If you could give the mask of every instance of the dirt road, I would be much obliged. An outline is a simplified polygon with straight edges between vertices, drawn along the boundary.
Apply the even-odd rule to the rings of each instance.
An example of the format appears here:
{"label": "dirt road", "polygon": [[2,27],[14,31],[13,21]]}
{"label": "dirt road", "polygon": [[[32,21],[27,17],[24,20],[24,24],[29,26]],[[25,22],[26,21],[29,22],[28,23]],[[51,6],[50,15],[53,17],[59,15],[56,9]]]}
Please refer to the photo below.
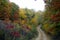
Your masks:
{"label": "dirt road", "polygon": [[33,39],[34,40],[50,40],[50,37],[45,34],[40,28],[40,24],[37,28],[37,30],[39,33],[38,32],[38,37]]}

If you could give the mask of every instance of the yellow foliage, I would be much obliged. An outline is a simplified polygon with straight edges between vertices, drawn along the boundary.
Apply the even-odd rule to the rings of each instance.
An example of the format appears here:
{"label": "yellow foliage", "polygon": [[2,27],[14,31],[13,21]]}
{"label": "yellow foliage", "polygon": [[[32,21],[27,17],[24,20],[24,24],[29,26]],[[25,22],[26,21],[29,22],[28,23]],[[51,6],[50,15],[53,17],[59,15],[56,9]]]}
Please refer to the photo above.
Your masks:
{"label": "yellow foliage", "polygon": [[27,23],[24,19],[23,21],[22,19],[21,24],[23,24]]}
{"label": "yellow foliage", "polygon": [[31,22],[35,24],[37,24],[37,18],[35,17],[31,19]]}
{"label": "yellow foliage", "polygon": [[31,25],[28,25],[28,28],[31,29]]}
{"label": "yellow foliage", "polygon": [[[55,29],[52,24],[46,23],[43,25],[44,30],[47,32],[51,33],[53,36],[55,33]],[[51,27],[51,25],[52,25],[52,26]]]}
{"label": "yellow foliage", "polygon": [[47,32],[49,28],[49,23],[47,23],[43,25],[44,28]]}
{"label": "yellow foliage", "polygon": [[21,8],[19,14],[22,18],[26,18],[28,16],[25,15],[26,11],[22,9]]}

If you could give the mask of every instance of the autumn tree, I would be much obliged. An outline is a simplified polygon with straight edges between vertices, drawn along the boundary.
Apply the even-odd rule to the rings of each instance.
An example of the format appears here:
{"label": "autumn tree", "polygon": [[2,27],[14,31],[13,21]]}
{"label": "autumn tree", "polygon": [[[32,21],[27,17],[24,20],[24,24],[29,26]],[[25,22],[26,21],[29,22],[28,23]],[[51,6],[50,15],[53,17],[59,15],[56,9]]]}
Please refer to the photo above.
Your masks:
{"label": "autumn tree", "polygon": [[19,9],[18,5],[14,4],[16,3],[11,2],[10,5],[11,5],[10,8],[11,8],[10,11],[11,18],[12,20],[15,19],[19,19]]}
{"label": "autumn tree", "polygon": [[7,17],[11,16],[9,15],[10,11],[9,12],[10,6],[9,8],[10,4],[9,6],[9,0],[0,0],[0,19],[4,19],[5,16],[9,16]]}
{"label": "autumn tree", "polygon": [[43,19],[44,17],[43,23],[42,21],[43,27],[42,28],[48,33],[52,35],[58,35],[60,33],[59,28],[60,30],[59,24],[60,26],[60,0],[44,0],[45,4],[46,2],[44,15]]}

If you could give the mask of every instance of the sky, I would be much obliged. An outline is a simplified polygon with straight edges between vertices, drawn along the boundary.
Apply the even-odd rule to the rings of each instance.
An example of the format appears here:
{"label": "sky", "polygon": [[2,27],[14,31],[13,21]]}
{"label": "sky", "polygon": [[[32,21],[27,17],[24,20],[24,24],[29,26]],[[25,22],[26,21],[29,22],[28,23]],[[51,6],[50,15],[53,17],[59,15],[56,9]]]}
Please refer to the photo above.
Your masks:
{"label": "sky", "polygon": [[36,11],[40,10],[43,11],[44,11],[45,7],[44,8],[45,4],[43,0],[9,0],[12,2],[16,3],[20,8],[24,8],[33,9]]}

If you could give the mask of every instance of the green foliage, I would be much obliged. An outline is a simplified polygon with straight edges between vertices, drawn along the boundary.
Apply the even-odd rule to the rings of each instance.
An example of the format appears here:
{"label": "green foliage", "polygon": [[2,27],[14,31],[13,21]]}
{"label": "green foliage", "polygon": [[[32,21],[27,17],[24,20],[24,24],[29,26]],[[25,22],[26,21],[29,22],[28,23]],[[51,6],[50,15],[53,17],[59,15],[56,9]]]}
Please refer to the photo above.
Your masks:
{"label": "green foliage", "polygon": [[17,5],[14,3],[10,3],[11,5],[11,14],[14,15],[14,13],[18,11],[19,9],[18,5]]}
{"label": "green foliage", "polygon": [[4,15],[8,14],[9,12],[9,5],[8,0],[0,0],[0,16],[1,14],[0,19],[3,19]]}
{"label": "green foliage", "polygon": [[[24,9],[19,8],[21,9],[19,9],[18,5],[14,4],[16,3],[11,2],[8,0],[0,0],[0,20],[4,19],[3,23],[4,21],[3,25],[4,23],[4,28],[3,26],[4,29],[1,29],[0,32],[1,32],[0,35],[4,35],[3,34],[5,35],[5,40],[21,40],[19,39],[24,40],[29,40],[37,36],[38,35],[37,31],[36,27],[37,29],[38,24],[39,20],[38,22],[39,18],[40,17],[39,14],[38,15],[34,14],[37,13],[35,11],[31,9],[26,9],[28,8]],[[5,25],[7,26],[5,29]],[[0,26],[2,27],[1,24]],[[38,16],[39,16],[38,18],[37,16]],[[11,21],[11,25],[10,23]],[[5,23],[6,23],[7,24],[5,24]],[[9,25],[9,26],[8,27],[8,25]],[[13,25],[13,26],[12,27],[12,25]]]}
{"label": "green foliage", "polygon": [[[42,25],[42,29],[46,32],[54,36],[54,35],[58,35],[58,33],[60,33],[59,29],[60,30],[59,24],[60,26],[60,17],[59,19],[60,15],[59,17],[60,13],[60,9],[59,11],[60,7],[59,5],[60,1],[59,0],[57,1],[58,0],[53,0],[49,3],[47,3],[49,1],[46,1],[46,10],[45,11],[43,17]],[[58,5],[57,6],[57,4],[58,4]]]}
{"label": "green foliage", "polygon": [[[10,15],[11,15],[11,20],[13,20],[16,19],[17,16],[19,16],[19,8],[18,5],[15,4],[15,3],[12,2],[12,3],[10,3],[11,7],[10,7]],[[17,15],[16,14],[17,14]],[[16,16],[15,16],[16,15]]]}

